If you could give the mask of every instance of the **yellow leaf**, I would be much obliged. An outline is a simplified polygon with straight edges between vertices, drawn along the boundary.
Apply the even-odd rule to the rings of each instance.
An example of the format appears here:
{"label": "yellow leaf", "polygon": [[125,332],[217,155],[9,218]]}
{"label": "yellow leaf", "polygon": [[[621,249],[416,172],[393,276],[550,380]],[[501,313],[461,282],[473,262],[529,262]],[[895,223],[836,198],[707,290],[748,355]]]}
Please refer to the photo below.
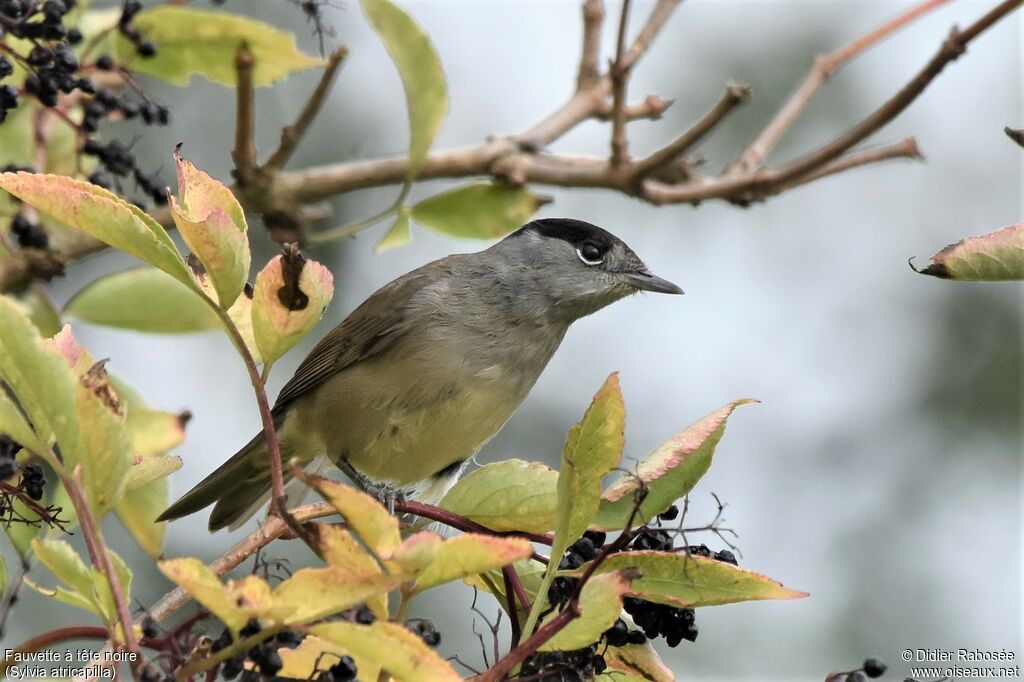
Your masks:
{"label": "yellow leaf", "polygon": [[486,535],[467,533],[446,540],[440,547],[433,561],[419,577],[415,584],[418,592],[440,584],[504,566],[533,555],[533,546],[528,540],[521,538],[502,538]]}
{"label": "yellow leaf", "polygon": [[122,60],[129,60],[131,71],[164,80],[177,85],[186,86],[193,75],[201,75],[216,83],[229,86],[236,85],[235,57],[241,44],[247,44],[254,57],[253,83],[260,86],[273,84],[291,73],[321,65],[322,61],[297,50],[294,35],[262,22],[238,15],[175,5],[162,5],[139,12],[133,23],[142,35],[157,44],[157,54],[148,58],[138,58],[135,46],[123,36],[117,36],[116,48]]}
{"label": "yellow leaf", "polygon": [[[431,649],[416,635],[401,625],[382,620],[369,625],[341,622],[328,623],[311,627],[309,631],[313,634],[337,645],[358,660],[364,661],[376,668],[388,673],[398,682],[461,682],[461,677],[447,662]],[[360,679],[364,675],[363,664],[360,664]]]}
{"label": "yellow leaf", "polygon": [[277,604],[290,606],[293,610],[287,619],[287,623],[305,623],[338,613],[398,587],[402,583],[403,577],[382,574],[378,572],[356,574],[336,567],[301,569],[274,589],[274,598]]}
{"label": "yellow leaf", "polygon": [[397,519],[389,513],[374,497],[347,485],[324,478],[300,473],[300,477],[313,488],[345,518],[349,526],[366,545],[380,557],[385,558],[391,556],[402,542]]}
{"label": "yellow leaf", "polygon": [[236,638],[250,616],[233,601],[226,588],[215,574],[199,559],[189,557],[163,561],[157,564],[165,576],[180,587],[225,624]]}

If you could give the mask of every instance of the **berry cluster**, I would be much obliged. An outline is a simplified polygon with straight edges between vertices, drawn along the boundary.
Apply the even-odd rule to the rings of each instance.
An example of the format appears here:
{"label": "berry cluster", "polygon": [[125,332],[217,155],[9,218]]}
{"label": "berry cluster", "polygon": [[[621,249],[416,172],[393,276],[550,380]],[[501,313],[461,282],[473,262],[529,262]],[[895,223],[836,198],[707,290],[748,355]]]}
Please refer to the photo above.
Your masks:
{"label": "berry cluster", "polygon": [[43,250],[47,249],[49,244],[48,235],[39,223],[32,223],[22,212],[15,215],[10,224],[10,229],[20,247],[25,248],[33,248]]}
{"label": "berry cluster", "polygon": [[109,190],[117,182],[116,178],[132,177],[137,187],[149,197],[155,204],[162,205],[167,202],[166,187],[156,175],[148,175],[138,168],[130,149],[116,139],[104,144],[94,139],[87,139],[83,147],[83,153],[97,157],[102,167],[89,176],[89,182]]}
{"label": "berry cluster", "polygon": [[144,58],[154,57],[157,52],[156,46],[152,41],[143,39],[138,30],[132,23],[137,14],[142,10],[142,3],[137,0],[130,0],[124,3],[122,13],[119,20],[118,27],[119,32],[133,43],[139,55]]}
{"label": "berry cluster", "polygon": [[870,657],[864,660],[861,668],[844,673],[837,673],[829,676],[829,682],[867,682],[868,679],[875,679],[881,677],[887,670],[886,664],[878,658]]}
{"label": "berry cluster", "polygon": [[24,466],[22,470],[22,475],[20,487],[30,498],[37,501],[42,499],[44,491],[45,482],[45,478],[42,466],[37,463],[33,463]]}
{"label": "berry cluster", "polygon": [[15,457],[21,449],[21,445],[8,436],[0,433],[0,481],[4,481],[11,478],[17,473],[18,467]]}
{"label": "berry cluster", "polygon": [[[223,678],[229,680],[233,679],[243,672],[247,660],[253,663],[261,677],[273,677],[284,666],[277,649],[282,648],[296,648],[303,639],[303,634],[289,630],[283,630],[273,637],[262,642],[244,652],[238,653],[223,662],[220,671]],[[230,646],[234,641],[226,628],[213,643],[211,651],[216,653]],[[258,619],[251,619],[238,635],[243,639],[256,635],[262,630]]]}
{"label": "berry cluster", "polygon": [[594,643],[588,647],[572,651],[536,653],[525,660],[521,667],[519,677],[544,682],[582,682],[592,679],[606,669],[606,663],[602,655],[598,654],[598,645]]}
{"label": "berry cluster", "polygon": [[432,621],[425,619],[418,618],[405,621],[405,627],[421,638],[429,647],[435,647],[439,645],[441,640],[441,635],[436,629]]}
{"label": "berry cluster", "polygon": [[[82,152],[99,157],[101,168],[89,178],[96,184],[123,193],[117,178],[132,177],[136,186],[148,199],[157,204],[166,203],[164,184],[155,176],[139,170],[125,144],[114,142],[104,145],[84,137],[97,131],[102,120],[140,119],[144,124],[165,125],[169,122],[169,109],[149,100],[124,69],[120,69],[124,80],[137,94],[136,99],[107,88],[99,88],[91,76],[97,73],[117,70],[118,66],[110,55],[100,55],[94,62],[80,63],[74,47],[84,38],[79,30],[65,25],[68,13],[76,7],[78,0],[0,0],[0,37],[8,34],[20,40],[25,47],[16,50],[10,47],[0,57],[0,82],[17,73],[23,74],[24,84],[0,83],[0,125],[27,94],[43,107],[57,109],[63,123],[74,127],[83,143]],[[141,57],[150,57],[156,54],[156,45],[143,38],[133,22],[143,7],[139,0],[126,0],[118,22],[118,31],[132,42]],[[20,245],[45,249],[45,232],[23,220],[11,226]],[[80,123],[73,123],[77,119],[68,109],[81,107]],[[75,98],[61,99],[61,94],[78,93]]]}
{"label": "berry cluster", "polygon": [[[698,635],[694,610],[690,608],[679,608],[635,598],[625,598],[624,609],[632,618],[639,630],[630,630],[626,621],[620,618],[601,636],[608,645],[617,647],[632,644],[641,644],[650,639],[664,637],[670,647],[678,646],[683,640],[695,641]],[[588,530],[584,536],[570,547],[559,562],[558,570],[575,570],[596,557],[602,550],[606,552],[613,548],[605,548],[606,533]],[[634,532],[629,544],[623,551],[682,551],[675,546],[672,532],[662,528],[647,526]],[[547,596],[553,607],[558,608],[567,602],[577,590],[579,583],[577,578],[561,576],[554,579]],[[713,552],[705,544],[687,546],[686,553],[737,565],[735,554],[728,550]],[[673,506],[658,516],[658,522],[673,520],[679,516],[678,508]]]}
{"label": "berry cluster", "polygon": [[339,661],[326,670],[321,671],[316,679],[319,682],[354,682],[358,673],[357,667],[353,659],[350,656],[344,655],[340,657]]}

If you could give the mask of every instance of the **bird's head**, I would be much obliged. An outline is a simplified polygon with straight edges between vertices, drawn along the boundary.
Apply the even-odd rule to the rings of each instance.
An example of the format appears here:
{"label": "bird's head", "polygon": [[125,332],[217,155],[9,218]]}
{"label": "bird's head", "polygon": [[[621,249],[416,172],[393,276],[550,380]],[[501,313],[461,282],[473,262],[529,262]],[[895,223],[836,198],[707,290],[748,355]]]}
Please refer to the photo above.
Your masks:
{"label": "bird's head", "polygon": [[678,286],[653,274],[629,246],[612,234],[590,223],[568,218],[545,218],[528,223],[490,249],[500,258],[518,290],[517,295],[533,298],[532,304],[548,306],[555,315],[571,321],[590,314],[626,296],[641,291],[674,294],[684,293]]}

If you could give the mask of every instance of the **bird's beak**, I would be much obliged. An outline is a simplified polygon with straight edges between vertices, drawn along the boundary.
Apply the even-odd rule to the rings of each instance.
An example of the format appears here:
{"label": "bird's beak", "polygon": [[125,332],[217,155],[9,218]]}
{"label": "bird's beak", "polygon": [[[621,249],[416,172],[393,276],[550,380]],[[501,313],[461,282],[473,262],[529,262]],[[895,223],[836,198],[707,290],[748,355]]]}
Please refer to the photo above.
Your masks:
{"label": "bird's beak", "polygon": [[684,294],[683,290],[675,284],[653,274],[648,271],[644,270],[640,272],[625,274],[625,278],[631,285],[640,290],[658,293],[673,294]]}

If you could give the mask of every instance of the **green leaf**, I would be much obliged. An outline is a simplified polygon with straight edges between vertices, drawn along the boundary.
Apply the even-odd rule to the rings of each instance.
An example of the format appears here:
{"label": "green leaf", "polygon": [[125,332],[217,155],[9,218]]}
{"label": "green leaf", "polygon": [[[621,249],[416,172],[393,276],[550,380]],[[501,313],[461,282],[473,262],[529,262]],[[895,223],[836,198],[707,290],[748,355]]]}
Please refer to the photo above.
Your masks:
{"label": "green leaf", "polygon": [[4,391],[0,390],[0,434],[5,434],[28,450],[36,453],[46,452],[47,448],[43,443],[39,441],[35,433],[15,404],[10,399]]}
{"label": "green leaf", "polygon": [[158,566],[165,576],[180,587],[211,613],[223,622],[236,638],[240,629],[247,623],[249,616],[235,601],[216,575],[199,559],[188,557],[159,562]]}
{"label": "green leaf", "polygon": [[145,212],[108,191],[93,184],[58,175],[19,173],[0,173],[0,187],[54,219],[153,265],[191,287],[195,285],[185,264],[166,231]]}
{"label": "green leaf", "polygon": [[282,356],[304,337],[320,320],[333,294],[333,279],[330,271],[315,261],[308,261],[297,253],[274,257],[257,276],[252,301],[252,323],[255,341],[264,362],[272,363]]}
{"label": "green leaf", "polygon": [[60,315],[49,296],[41,289],[33,288],[18,297],[19,302],[42,336],[49,337],[58,333],[62,326]]}
{"label": "green leaf", "polygon": [[73,464],[77,459],[79,443],[76,402],[76,380],[64,359],[42,339],[38,331],[19,306],[6,296],[0,296],[0,354],[0,378],[9,386],[34,428],[41,452],[35,454],[49,456],[47,446],[54,440],[59,441],[67,463]]}
{"label": "green leaf", "polygon": [[980,236],[969,237],[947,247],[932,257],[931,264],[918,272],[940,278],[973,281],[1024,280],[1024,222]]}
{"label": "green leaf", "polygon": [[[9,526],[3,526],[3,530],[20,558],[27,558],[31,552],[33,540],[41,536],[46,528],[45,524],[34,525],[29,523],[21,524],[16,523]],[[11,500],[11,506],[14,513],[23,518],[34,520],[40,518],[37,514],[28,508],[22,500],[16,498]],[[60,515],[62,519],[68,515],[65,513]]]}
{"label": "green leaf", "polygon": [[457,238],[490,239],[503,237],[530,219],[541,205],[538,199],[527,189],[497,182],[479,182],[457,187],[419,202],[411,210],[411,215],[416,222],[436,232]]}
{"label": "green leaf", "polygon": [[402,209],[393,225],[389,229],[377,244],[375,249],[378,253],[403,246],[410,241],[410,219],[408,209]]}
{"label": "green leaf", "polygon": [[[120,521],[147,555],[154,559],[159,559],[163,554],[163,544],[167,522],[156,522],[157,517],[167,508],[169,502],[168,479],[160,478],[138,486],[132,486],[129,478],[128,487],[117,506],[116,512]],[[158,459],[176,460],[180,468],[180,458],[164,457]]]}
{"label": "green leaf", "polygon": [[179,156],[176,151],[175,159],[179,189],[180,202],[172,196],[170,200],[171,215],[187,245],[204,266],[217,293],[217,299],[223,310],[231,307],[242,291],[248,279],[250,263],[250,251],[247,236],[247,225],[242,208],[230,190],[224,185]]}
{"label": "green leaf", "polygon": [[[102,572],[93,566],[92,571],[93,591],[97,604],[101,610],[105,622],[112,624],[117,622],[119,617],[115,600],[113,596],[108,577]],[[112,551],[108,550],[108,554],[123,595],[127,603],[131,603],[131,591],[132,573],[121,557]]]}
{"label": "green leaf", "polygon": [[262,22],[238,15],[174,5],[163,5],[144,10],[137,15],[133,23],[142,35],[156,44],[158,54],[148,58],[137,58],[136,46],[119,34],[116,39],[116,51],[120,59],[127,62],[132,72],[160,79],[184,87],[194,75],[201,75],[213,82],[232,87],[236,85],[237,74],[235,60],[239,47],[245,42],[253,55],[253,84],[259,86],[271,85],[294,72],[322,65],[323,61],[298,51],[294,35]]}
{"label": "green leaf", "polygon": [[[350,574],[363,574],[382,573],[380,565],[375,557],[368,553],[349,531],[329,524],[313,524],[318,534],[318,544],[323,560],[329,567],[338,568]],[[389,615],[387,594],[383,593],[375,597],[370,598],[365,602],[378,618],[388,619]]]}
{"label": "green leaf", "polygon": [[462,678],[447,661],[424,643],[422,639],[400,624],[383,621],[377,621],[369,625],[363,625],[345,622],[335,622],[312,626],[308,629],[312,634],[336,644],[360,662],[360,678],[365,677],[365,668],[372,666],[387,672],[394,678],[406,682],[425,680],[432,682],[460,682]]}
{"label": "green leaf", "polygon": [[132,462],[130,444],[121,409],[115,393],[109,384],[101,363],[97,363],[80,381],[77,390],[77,411],[82,449],[80,459],[83,470],[83,482],[88,500],[97,520],[116,506],[123,494]]}
{"label": "green leaf", "polygon": [[[632,582],[626,594],[649,601],[676,607],[702,607],[756,600],[786,600],[807,597],[806,593],[784,587],[781,583],[749,570],[709,558],[691,555],[681,552],[632,551],[614,554],[607,558],[597,570],[597,574],[629,569],[638,569],[642,574]],[[577,571],[578,575],[587,569],[585,565]]]}
{"label": "green leaf", "polygon": [[[567,548],[580,537],[592,522],[600,506],[601,483],[604,476],[619,464],[624,444],[625,411],[617,373],[612,373],[598,392],[580,422],[570,430],[563,452],[557,484],[557,498],[555,534],[550,553],[550,557],[561,557]],[[546,595],[554,579],[559,561],[553,560],[549,564],[538,594]],[[539,614],[540,600],[536,600],[523,631],[531,632]]]}
{"label": "green leaf", "polygon": [[8,577],[6,561],[2,553],[0,556],[0,595],[5,594],[7,586]]}
{"label": "green leaf", "polygon": [[211,309],[193,291],[162,271],[148,267],[139,267],[99,278],[78,292],[65,306],[63,313],[77,319],[98,325],[158,333],[185,333],[221,329],[222,325]]}
{"label": "green leaf", "polygon": [[95,598],[94,592],[93,573],[69,544],[62,540],[37,538],[32,541],[32,548],[35,555],[44,566],[69,589],[58,588],[52,591],[43,592],[65,602],[93,612],[102,617],[103,613]]}
{"label": "green leaf", "polygon": [[[622,611],[622,597],[629,587],[630,579],[619,572],[609,572],[604,574],[592,576],[583,587],[580,594],[579,606],[581,613],[540,647],[539,651],[570,651],[585,647],[599,640],[604,632],[610,628],[619,617]],[[544,623],[549,622],[559,615],[557,611],[548,616]]]}
{"label": "green leaf", "polygon": [[389,558],[402,543],[398,520],[392,515],[372,496],[353,487],[324,478],[300,473],[299,477],[314,489],[346,519],[349,527],[378,557]]}
{"label": "green leaf", "polygon": [[433,560],[424,572],[418,578],[415,585],[416,591],[422,591],[434,586],[494,569],[531,556],[533,552],[533,546],[528,540],[520,538],[502,538],[486,535],[467,533],[444,541]]}
{"label": "green leaf", "polygon": [[544,533],[554,528],[555,520],[558,473],[542,463],[511,459],[486,465],[473,471],[458,481],[439,503],[440,507],[481,524],[491,530],[499,532],[517,530],[525,532]]}
{"label": "green leaf", "polygon": [[409,15],[389,0],[362,0],[362,6],[369,21],[382,40],[398,70],[404,87],[410,124],[410,137],[406,183],[410,183],[415,177],[442,124],[448,108],[448,97],[445,76],[438,56],[428,37]]}
{"label": "green leaf", "polygon": [[333,567],[302,569],[276,587],[273,594],[275,602],[283,607],[288,606],[291,612],[286,622],[290,624],[311,622],[336,614],[396,588],[402,583],[403,577],[383,574],[378,571],[360,574]]}
{"label": "green leaf", "polygon": [[136,456],[128,473],[125,483],[126,490],[135,490],[157,480],[163,479],[181,468],[182,462],[181,457],[165,455],[150,455],[146,456]]}
{"label": "green leaf", "polygon": [[751,399],[735,400],[710,414],[660,445],[640,462],[633,474],[622,476],[603,493],[599,511],[594,522],[595,527],[607,530],[621,530],[628,519],[635,505],[635,494],[642,481],[647,487],[647,494],[634,520],[634,525],[642,525],[669,507],[677,500],[689,493],[710,467],[715,450],[724,433],[727,420],[737,407],[757,402]]}
{"label": "green leaf", "polygon": [[555,539],[552,549],[552,556],[558,556],[586,531],[600,507],[601,483],[604,476],[617,466],[621,458],[624,442],[625,407],[623,402],[617,373],[613,373],[597,393],[581,421],[569,433],[564,450],[557,485],[558,500]]}

